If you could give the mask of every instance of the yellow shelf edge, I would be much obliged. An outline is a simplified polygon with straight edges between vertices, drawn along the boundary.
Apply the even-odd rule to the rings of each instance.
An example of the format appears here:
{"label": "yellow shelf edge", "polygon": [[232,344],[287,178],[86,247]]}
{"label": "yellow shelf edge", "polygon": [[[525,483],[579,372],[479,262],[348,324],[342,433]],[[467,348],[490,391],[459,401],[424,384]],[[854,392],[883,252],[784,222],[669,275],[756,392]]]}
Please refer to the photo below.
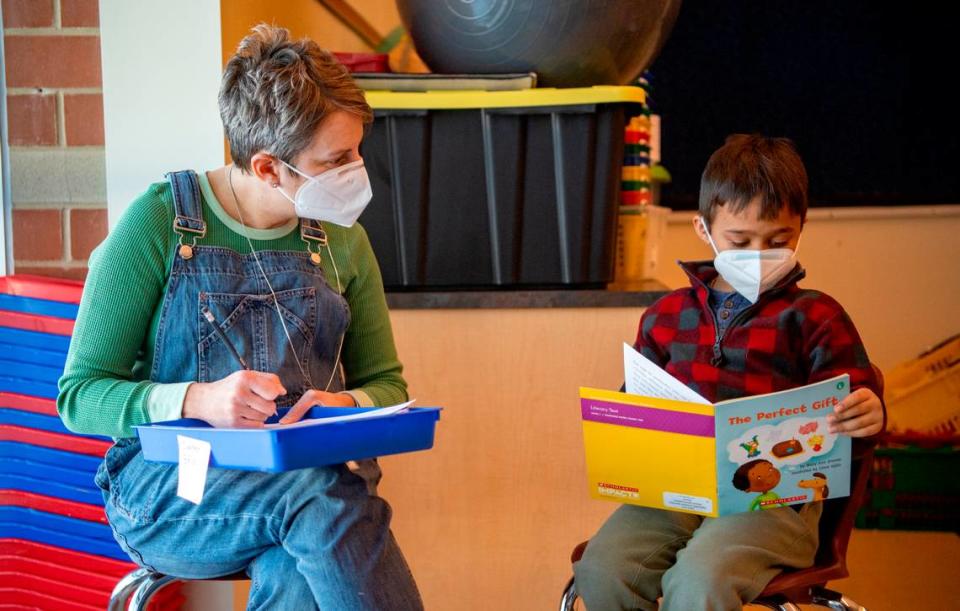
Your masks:
{"label": "yellow shelf edge", "polygon": [[471,109],[549,106],[614,103],[631,103],[644,104],[645,92],[641,87],[625,86],[595,86],[582,88],[539,88],[508,91],[454,90],[415,92],[365,91],[367,102],[374,110],[381,109]]}

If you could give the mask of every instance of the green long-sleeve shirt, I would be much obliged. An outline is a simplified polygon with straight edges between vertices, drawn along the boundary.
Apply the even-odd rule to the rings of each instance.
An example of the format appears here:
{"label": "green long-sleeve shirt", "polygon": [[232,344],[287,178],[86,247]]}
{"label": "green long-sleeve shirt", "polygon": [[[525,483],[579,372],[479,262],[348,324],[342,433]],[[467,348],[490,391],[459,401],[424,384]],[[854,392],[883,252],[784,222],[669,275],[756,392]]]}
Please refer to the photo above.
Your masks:
{"label": "green long-sleeve shirt", "polygon": [[[179,418],[189,382],[177,384],[160,384],[147,380],[152,365],[161,304],[174,254],[173,201],[169,183],[154,183],[131,204],[110,234],[93,253],[64,372],[59,382],[58,410],[66,426],[74,432],[122,437],[134,436],[132,425]],[[407,400],[406,386],[395,348],[379,268],[365,232],[358,224],[349,229],[325,223],[331,250],[352,316],[344,341],[342,359],[348,388],[359,405],[387,405]],[[226,247],[241,253],[250,252],[241,225],[223,210],[203,173],[199,174],[207,232],[200,245]],[[281,228],[245,230],[257,250],[305,251],[306,246],[299,235],[299,220],[295,218]],[[323,269],[332,287],[337,285],[327,252],[322,252]]]}

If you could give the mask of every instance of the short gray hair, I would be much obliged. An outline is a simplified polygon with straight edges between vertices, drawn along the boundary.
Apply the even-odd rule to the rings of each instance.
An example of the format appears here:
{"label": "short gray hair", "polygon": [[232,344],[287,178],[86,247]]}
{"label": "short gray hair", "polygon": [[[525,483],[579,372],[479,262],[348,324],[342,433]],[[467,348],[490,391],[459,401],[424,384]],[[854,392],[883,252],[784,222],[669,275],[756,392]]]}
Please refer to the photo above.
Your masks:
{"label": "short gray hair", "polygon": [[236,52],[227,62],[222,79],[218,98],[221,117],[234,165],[249,172],[252,155],[264,150],[289,163],[311,143],[319,125],[331,112],[342,110],[360,117],[365,125],[373,121],[373,114],[361,90],[352,79],[347,69],[329,52],[322,49],[311,39],[292,41],[288,30],[260,23],[241,41]]}

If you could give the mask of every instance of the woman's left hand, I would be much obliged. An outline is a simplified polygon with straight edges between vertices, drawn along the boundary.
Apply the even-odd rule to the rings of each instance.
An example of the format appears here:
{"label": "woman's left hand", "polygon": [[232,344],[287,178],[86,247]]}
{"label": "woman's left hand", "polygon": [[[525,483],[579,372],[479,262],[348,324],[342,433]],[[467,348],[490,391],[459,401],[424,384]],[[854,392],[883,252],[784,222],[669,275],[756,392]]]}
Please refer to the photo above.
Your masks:
{"label": "woman's left hand", "polygon": [[855,437],[867,437],[878,433],[882,430],[884,417],[882,403],[879,397],[870,389],[864,387],[856,390],[836,405],[834,413],[827,416],[830,433],[840,433]]}
{"label": "woman's left hand", "polygon": [[280,424],[287,424],[299,421],[308,410],[314,406],[339,407],[357,407],[356,403],[351,395],[344,393],[333,393],[312,389],[304,393],[298,401],[280,421]]}

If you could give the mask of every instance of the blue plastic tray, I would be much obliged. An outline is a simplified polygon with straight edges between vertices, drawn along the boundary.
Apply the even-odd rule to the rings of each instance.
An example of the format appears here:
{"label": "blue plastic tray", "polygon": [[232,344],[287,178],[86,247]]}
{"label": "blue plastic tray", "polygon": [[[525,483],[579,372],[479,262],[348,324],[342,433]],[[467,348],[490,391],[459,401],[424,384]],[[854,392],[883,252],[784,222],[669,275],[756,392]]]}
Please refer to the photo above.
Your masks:
{"label": "blue plastic tray", "polygon": [[78,472],[88,474],[91,479],[102,461],[97,457],[12,441],[0,441],[0,460],[9,459],[19,459],[26,460],[43,465],[68,468]]}
{"label": "blue plastic tray", "polygon": [[0,375],[0,391],[9,392],[43,398],[56,399],[58,392],[58,387],[55,381],[51,383],[45,382],[41,382],[12,377],[5,375]]}
{"label": "blue plastic tray", "polygon": [[[53,546],[117,559],[124,561],[130,561],[129,557],[119,546],[111,534],[110,539],[92,538],[76,535],[77,523],[86,521],[67,518],[59,518],[67,522],[51,521],[48,528],[31,524],[24,524],[18,520],[19,516],[11,516],[11,519],[0,518],[0,538],[14,538],[42,543]],[[109,527],[104,525],[97,525],[109,533]],[[60,517],[53,514],[43,514],[47,516]]]}
{"label": "blue plastic tray", "polygon": [[0,403],[0,424],[10,424],[40,430],[73,435],[64,425],[58,417],[44,415],[5,407]]}
{"label": "blue plastic tray", "polygon": [[103,523],[69,517],[27,507],[15,506],[0,506],[0,522],[13,523],[42,529],[58,533],[68,533],[77,537],[116,543],[109,526]]}
{"label": "blue plastic tray", "polygon": [[50,351],[62,352],[65,356],[69,348],[70,336],[61,335],[0,326],[0,343],[18,346],[23,346],[37,348]]}
{"label": "blue plastic tray", "polygon": [[[344,463],[348,461],[427,449],[433,446],[435,426],[441,408],[413,408],[403,413],[359,420],[338,422],[317,426],[254,430],[216,429],[199,420],[186,419],[136,426],[146,460],[170,463],[178,462],[177,434],[211,442],[211,466],[234,469],[274,472]],[[357,408],[316,407],[307,412],[306,418],[315,419],[357,413]]]}
{"label": "blue plastic tray", "polygon": [[0,488],[34,493],[79,502],[100,506],[104,504],[102,493],[98,488],[79,487],[52,481],[41,481],[22,475],[11,475],[0,472]]}
{"label": "blue plastic tray", "polygon": [[0,357],[0,371],[4,377],[27,380],[33,382],[37,382],[56,385],[63,372],[63,367],[49,366],[11,359],[11,355],[3,354]]}
{"label": "blue plastic tray", "polygon": [[79,306],[75,304],[43,299],[5,294],[0,294],[0,310],[4,310],[70,319],[76,319]]}
{"label": "blue plastic tray", "polygon": [[80,435],[72,432],[67,429],[59,417],[45,415],[4,407],[0,402],[0,424],[7,424],[70,435],[85,438],[105,440],[110,440],[109,437],[86,435]]}
{"label": "blue plastic tray", "polygon": [[39,365],[54,368],[60,372],[64,369],[67,353],[27,346],[5,343],[0,339],[0,355],[4,360],[28,364]]}
{"label": "blue plastic tray", "polygon": [[94,474],[77,470],[62,466],[57,466],[16,458],[5,458],[0,461],[0,474],[35,480],[41,483],[55,483],[82,489],[86,489],[99,493],[99,489],[94,482]]}

